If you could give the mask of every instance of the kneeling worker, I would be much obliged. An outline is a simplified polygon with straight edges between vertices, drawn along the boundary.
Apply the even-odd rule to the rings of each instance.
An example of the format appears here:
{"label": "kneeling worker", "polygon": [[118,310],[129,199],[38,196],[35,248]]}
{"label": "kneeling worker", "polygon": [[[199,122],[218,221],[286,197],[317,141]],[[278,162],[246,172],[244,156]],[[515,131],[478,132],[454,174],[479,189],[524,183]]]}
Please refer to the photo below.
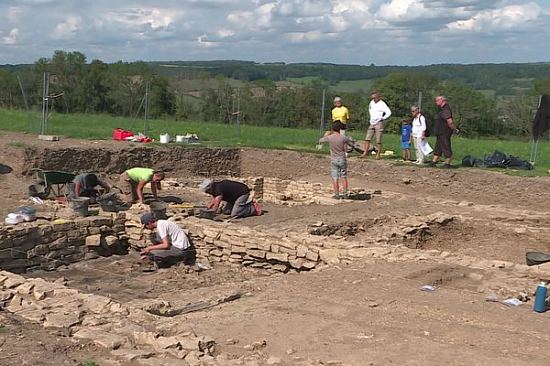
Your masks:
{"label": "kneeling worker", "polygon": [[230,215],[235,218],[242,218],[257,215],[261,215],[262,211],[258,203],[249,198],[250,191],[249,187],[240,182],[228,180],[224,180],[216,182],[211,179],[206,179],[200,184],[200,189],[213,197],[207,206],[207,208],[216,212],[220,212],[221,203],[224,202],[225,204],[223,212]]}
{"label": "kneeling worker", "polygon": [[144,227],[155,232],[157,240],[153,240],[153,244],[147,247],[141,251],[141,255],[145,258],[147,258],[160,265],[170,265],[182,260],[184,263],[189,264],[195,259],[195,251],[183,229],[174,222],[166,220],[158,220],[150,213],[146,213],[141,216],[141,222]]}
{"label": "kneeling worker", "polygon": [[105,193],[109,192],[110,186],[105,182],[99,179],[97,175],[92,173],[82,173],[74,178],[73,182],[69,187],[70,192],[69,195],[70,198],[86,197],[95,198],[100,195],[96,187],[101,186],[105,191]]}
{"label": "kneeling worker", "polygon": [[148,168],[135,167],[127,170],[123,173],[121,175],[119,179],[118,187],[121,191],[121,199],[125,202],[130,203],[136,201],[136,197],[139,204],[143,204],[143,189],[147,183],[151,183],[151,190],[155,198],[157,198],[157,192],[160,188],[160,183],[165,177],[164,173]]}

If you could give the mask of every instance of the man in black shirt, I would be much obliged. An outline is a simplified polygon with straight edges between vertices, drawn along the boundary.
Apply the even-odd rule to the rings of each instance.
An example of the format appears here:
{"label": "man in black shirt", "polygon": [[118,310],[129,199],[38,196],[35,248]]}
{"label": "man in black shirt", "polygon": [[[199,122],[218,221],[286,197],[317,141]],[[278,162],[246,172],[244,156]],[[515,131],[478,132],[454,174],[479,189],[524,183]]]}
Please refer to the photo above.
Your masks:
{"label": "man in black shirt", "polygon": [[440,156],[444,155],[446,159],[444,166],[446,169],[451,167],[452,154],[451,139],[452,133],[458,133],[459,131],[454,123],[451,109],[444,96],[440,95],[436,97],[435,102],[440,109],[435,118],[435,127],[436,143],[434,149],[433,161],[429,164],[434,167],[438,161]]}
{"label": "man in black shirt", "polygon": [[255,215],[261,215],[261,209],[257,203],[249,199],[250,189],[244,183],[228,180],[224,180],[216,182],[206,178],[200,185],[201,190],[213,197],[207,207],[207,208],[217,212],[219,211],[221,202],[225,202],[224,213],[227,213],[236,218],[242,218]]}

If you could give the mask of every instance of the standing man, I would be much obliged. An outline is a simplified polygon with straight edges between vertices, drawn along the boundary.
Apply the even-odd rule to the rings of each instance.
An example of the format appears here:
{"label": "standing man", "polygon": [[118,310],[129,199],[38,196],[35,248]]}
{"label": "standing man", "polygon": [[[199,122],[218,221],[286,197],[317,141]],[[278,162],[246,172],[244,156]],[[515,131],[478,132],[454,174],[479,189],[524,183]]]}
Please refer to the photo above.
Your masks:
{"label": "standing man", "polygon": [[459,131],[454,123],[451,109],[444,95],[440,95],[436,97],[435,102],[440,109],[435,118],[435,127],[436,143],[434,149],[434,155],[430,166],[436,166],[437,163],[440,156],[444,155],[446,159],[443,168],[451,168],[452,152],[451,141],[451,137],[453,133],[459,134]]}
{"label": "standing man", "polygon": [[376,90],[371,93],[371,100],[369,104],[370,125],[369,125],[365,141],[365,149],[363,156],[367,155],[370,148],[370,143],[373,136],[376,136],[376,160],[380,159],[385,120],[387,120],[391,115],[391,111],[385,102],[380,97],[380,93]]}
{"label": "standing man", "polygon": [[330,143],[331,161],[331,176],[333,185],[334,199],[340,199],[339,184],[339,179],[342,179],[343,193],[343,198],[348,199],[347,161],[346,156],[347,146],[353,144],[353,140],[349,137],[341,134],[341,123],[337,121],[333,123],[332,132],[327,131],[324,136],[324,137],[319,140],[319,143]]}
{"label": "standing man", "polygon": [[151,190],[155,198],[157,198],[157,192],[160,188],[160,183],[165,177],[165,173],[148,168],[135,167],[127,170],[123,173],[121,175],[119,179],[118,188],[121,190],[122,200],[127,203],[132,203],[137,199],[138,204],[143,204],[143,189],[147,183],[151,183]]}
{"label": "standing man", "polygon": [[191,245],[187,235],[176,223],[166,220],[157,220],[152,213],[144,213],[140,219],[143,226],[148,229],[154,231],[156,237],[153,241],[153,245],[148,246],[140,252],[143,258],[151,259],[155,264],[170,265],[183,260],[186,264],[195,259],[195,250]]}
{"label": "standing man", "polygon": [[349,126],[347,124],[350,118],[348,108],[342,105],[342,98],[338,96],[334,98],[334,107],[331,112],[332,122],[340,121],[341,125],[340,134],[345,136],[345,132]]}
{"label": "standing man", "polygon": [[200,184],[200,189],[204,192],[212,196],[212,200],[208,203],[207,208],[216,212],[221,212],[221,203],[224,202],[223,212],[234,218],[242,218],[255,215],[260,216],[262,211],[258,203],[249,198],[250,188],[243,183],[235,181],[227,180],[218,181],[216,182],[211,179],[206,179]]}
{"label": "standing man", "polygon": [[424,162],[425,157],[421,149],[421,145],[425,139],[426,127],[426,121],[424,116],[420,112],[420,108],[414,104],[411,108],[411,113],[413,118],[412,127],[412,134],[415,147],[416,155],[416,160],[415,164],[422,165]]}

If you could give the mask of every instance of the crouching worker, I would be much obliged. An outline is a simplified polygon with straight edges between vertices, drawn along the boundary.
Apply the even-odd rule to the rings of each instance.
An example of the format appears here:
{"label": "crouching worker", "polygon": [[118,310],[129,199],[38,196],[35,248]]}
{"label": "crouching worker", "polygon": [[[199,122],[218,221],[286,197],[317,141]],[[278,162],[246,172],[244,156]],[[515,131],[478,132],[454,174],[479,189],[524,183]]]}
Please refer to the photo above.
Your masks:
{"label": "crouching worker", "polygon": [[74,178],[73,182],[69,186],[69,198],[88,197],[94,199],[100,195],[98,190],[96,189],[98,186],[102,187],[105,191],[105,193],[108,193],[111,187],[105,182],[99,179],[96,174],[88,173],[82,173]]}
{"label": "crouching worker", "polygon": [[229,180],[224,180],[216,182],[211,179],[206,179],[200,184],[200,189],[204,192],[212,196],[212,200],[208,203],[207,208],[217,213],[223,212],[234,218],[242,218],[257,215],[261,215],[262,211],[257,202],[253,201],[250,197],[250,188],[243,183]]}
{"label": "crouching worker", "polygon": [[319,140],[319,143],[329,143],[331,155],[331,174],[334,194],[332,198],[340,199],[339,183],[339,179],[342,179],[343,196],[344,200],[348,198],[347,160],[346,156],[347,146],[354,143],[353,139],[340,133],[341,127],[340,121],[337,121],[332,124],[332,132],[327,131],[324,136],[324,137]]}
{"label": "crouching worker", "polygon": [[136,201],[140,204],[143,204],[143,189],[147,183],[151,183],[151,190],[155,198],[157,198],[157,192],[160,188],[160,183],[165,177],[164,173],[148,168],[135,167],[127,170],[123,173],[121,175],[119,179],[118,186],[121,192],[121,199],[126,203],[132,203]]}
{"label": "crouching worker", "polygon": [[166,220],[158,220],[150,213],[146,213],[141,216],[141,222],[144,227],[150,230],[154,231],[155,237],[152,244],[141,251],[142,257],[150,260],[160,266],[169,266],[178,262],[182,261],[186,264],[194,264],[195,258],[195,251],[183,229],[173,222]]}

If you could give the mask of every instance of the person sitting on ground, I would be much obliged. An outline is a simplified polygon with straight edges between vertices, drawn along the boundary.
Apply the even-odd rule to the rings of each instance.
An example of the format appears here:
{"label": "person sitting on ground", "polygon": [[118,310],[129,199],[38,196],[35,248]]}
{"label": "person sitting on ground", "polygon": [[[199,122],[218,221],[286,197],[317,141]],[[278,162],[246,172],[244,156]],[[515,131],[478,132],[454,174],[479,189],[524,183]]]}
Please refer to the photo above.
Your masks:
{"label": "person sitting on ground", "polygon": [[[208,203],[207,208],[217,213],[222,212],[234,218],[243,218],[256,215],[258,216],[263,213],[258,203],[250,199],[250,188],[244,184],[240,182],[228,180],[214,181],[211,179],[206,179],[200,184],[200,189],[204,192],[212,196],[212,200]],[[223,211],[221,208],[223,202]]]}
{"label": "person sitting on ground", "polygon": [[145,213],[140,218],[142,225],[148,229],[154,231],[155,237],[153,241],[153,245],[148,246],[140,252],[144,259],[148,259],[161,266],[174,264],[182,260],[186,264],[193,264],[192,262],[195,258],[195,251],[191,244],[187,235],[181,227],[174,222],[167,220],[157,220],[152,213]]}
{"label": "person sitting on ground", "polygon": [[99,179],[97,175],[92,173],[83,173],[76,176],[73,181],[69,186],[69,198],[88,197],[94,199],[100,195],[98,190],[96,188],[99,186],[103,188],[105,192],[103,193],[108,193],[110,190],[110,186],[105,182]]}
{"label": "person sitting on ground", "polygon": [[329,143],[331,154],[331,174],[333,185],[334,194],[333,198],[338,199],[340,198],[339,189],[339,179],[342,179],[343,196],[344,200],[348,198],[347,160],[346,157],[347,146],[354,143],[353,139],[340,133],[341,129],[341,125],[340,121],[335,121],[332,126],[332,132],[328,131],[325,133],[324,137],[319,140],[319,143]]}
{"label": "person sitting on ground", "polygon": [[401,133],[401,137],[402,159],[404,161],[412,161],[411,154],[412,135],[412,131],[411,120],[408,118],[403,118],[402,122]]}
{"label": "person sitting on ground", "polygon": [[148,168],[135,167],[127,170],[120,175],[118,186],[121,192],[121,199],[126,203],[132,203],[136,201],[140,204],[143,204],[143,189],[147,183],[151,183],[151,190],[155,198],[157,198],[157,192],[161,187],[160,183],[165,177],[165,173]]}

